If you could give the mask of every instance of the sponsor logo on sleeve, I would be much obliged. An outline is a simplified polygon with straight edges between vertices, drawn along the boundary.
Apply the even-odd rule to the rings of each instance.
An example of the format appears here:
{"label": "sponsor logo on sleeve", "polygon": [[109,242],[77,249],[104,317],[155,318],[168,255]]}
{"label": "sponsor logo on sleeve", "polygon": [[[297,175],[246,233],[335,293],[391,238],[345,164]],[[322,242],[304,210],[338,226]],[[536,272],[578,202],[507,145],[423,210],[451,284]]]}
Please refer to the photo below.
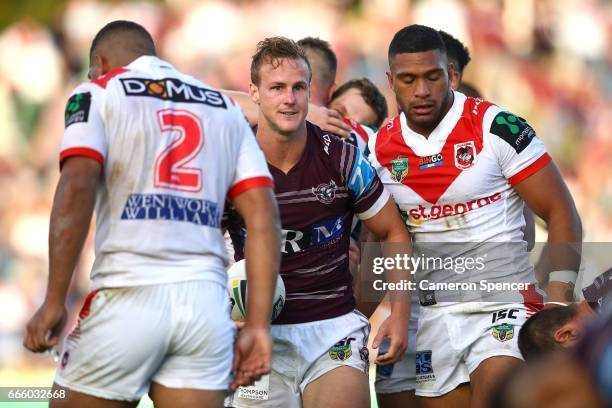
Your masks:
{"label": "sponsor logo on sleeve", "polygon": [[500,320],[507,319],[517,319],[518,315],[520,311],[519,309],[504,309],[492,313],[492,323],[494,323]]}
{"label": "sponsor logo on sleeve", "polygon": [[215,90],[205,88],[183,82],[176,78],[168,78],[155,80],[140,78],[122,78],[120,80],[127,96],[144,96],[153,97],[162,100],[168,100],[176,102],[205,104],[209,106],[227,109],[227,106],[220,92]]}
{"label": "sponsor logo on sleeve", "polygon": [[502,324],[493,327],[492,334],[495,339],[501,342],[511,340],[514,336],[514,326],[510,324]]}
{"label": "sponsor logo on sleeve", "polygon": [[476,163],[476,149],[474,141],[467,141],[469,142],[458,143],[454,145],[454,154],[455,166],[461,170],[465,170],[473,167]]}
{"label": "sponsor logo on sleeve", "polygon": [[359,149],[355,149],[356,157],[355,161],[348,184],[349,189],[354,193],[357,200],[369,189],[376,177],[375,171],[369,162],[364,156]]}
{"label": "sponsor logo on sleeve", "polygon": [[65,113],[65,128],[75,123],[83,122],[87,122],[91,105],[91,92],[86,92],[84,93],[78,93],[71,96],[68,101],[66,106]]}
{"label": "sponsor logo on sleeve", "polygon": [[489,132],[498,136],[512,146],[518,155],[530,144],[535,135],[535,131],[531,127],[524,119],[507,112],[501,112],[494,118]]}

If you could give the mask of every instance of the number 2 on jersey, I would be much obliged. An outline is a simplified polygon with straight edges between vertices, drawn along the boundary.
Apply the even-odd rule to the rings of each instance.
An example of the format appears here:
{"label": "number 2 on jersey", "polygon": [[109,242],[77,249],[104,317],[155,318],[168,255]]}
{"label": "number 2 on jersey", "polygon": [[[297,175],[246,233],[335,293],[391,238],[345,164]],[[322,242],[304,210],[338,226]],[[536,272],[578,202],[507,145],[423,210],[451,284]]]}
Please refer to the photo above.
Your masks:
{"label": "number 2 on jersey", "polygon": [[169,137],[175,136],[170,141],[167,146],[156,158],[155,164],[154,187],[159,188],[191,192],[198,192],[202,190],[202,169],[198,167],[191,167],[187,165],[196,158],[204,146],[204,138],[201,121],[195,114],[184,110],[164,109],[157,112],[159,125],[162,134],[169,133]]}

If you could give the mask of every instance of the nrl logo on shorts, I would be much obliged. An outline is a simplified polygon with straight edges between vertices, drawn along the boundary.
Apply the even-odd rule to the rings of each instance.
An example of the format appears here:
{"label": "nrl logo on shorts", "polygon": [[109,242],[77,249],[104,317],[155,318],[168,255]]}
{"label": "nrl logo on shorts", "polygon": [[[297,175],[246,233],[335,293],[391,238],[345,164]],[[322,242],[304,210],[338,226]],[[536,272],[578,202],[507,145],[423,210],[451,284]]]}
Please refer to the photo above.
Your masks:
{"label": "nrl logo on shorts", "polygon": [[330,204],[334,200],[337,187],[336,183],[332,179],[329,184],[324,183],[320,184],[316,187],[312,187],[312,192],[315,196],[317,200],[325,204]]}
{"label": "nrl logo on shorts", "polygon": [[355,341],[355,338],[344,338],[329,349],[329,355],[332,360],[338,360],[343,361],[351,357],[352,351],[350,345],[351,341]]}
{"label": "nrl logo on shorts", "polygon": [[501,342],[511,340],[514,336],[514,326],[509,324],[502,324],[493,327],[492,335],[496,339]]}
{"label": "nrl logo on shorts", "polygon": [[476,150],[475,145],[473,141],[467,141],[469,142],[459,143],[454,145],[454,153],[455,163],[456,167],[462,170],[468,169],[472,167],[476,162]]}
{"label": "nrl logo on shorts", "polygon": [[395,181],[401,183],[408,174],[409,166],[408,158],[399,157],[390,161],[391,165],[391,178]]}

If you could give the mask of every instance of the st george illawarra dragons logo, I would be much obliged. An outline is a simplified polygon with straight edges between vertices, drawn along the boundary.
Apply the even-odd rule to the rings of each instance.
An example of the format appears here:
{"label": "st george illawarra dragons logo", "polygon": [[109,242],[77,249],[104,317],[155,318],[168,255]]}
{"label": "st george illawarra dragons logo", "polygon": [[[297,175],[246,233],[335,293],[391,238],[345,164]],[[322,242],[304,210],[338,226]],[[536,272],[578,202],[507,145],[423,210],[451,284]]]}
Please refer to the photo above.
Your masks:
{"label": "st george illawarra dragons logo", "polygon": [[325,204],[330,204],[334,200],[337,187],[336,183],[332,179],[329,184],[324,183],[320,184],[316,187],[312,187],[312,191],[315,196],[317,200]]}

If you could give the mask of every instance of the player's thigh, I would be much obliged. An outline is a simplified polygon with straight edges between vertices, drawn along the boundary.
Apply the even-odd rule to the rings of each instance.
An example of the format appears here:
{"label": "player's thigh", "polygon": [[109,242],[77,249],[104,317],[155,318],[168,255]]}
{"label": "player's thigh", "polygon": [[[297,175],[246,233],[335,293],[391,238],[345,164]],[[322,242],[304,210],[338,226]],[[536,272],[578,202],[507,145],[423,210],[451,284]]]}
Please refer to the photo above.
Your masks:
{"label": "player's thigh", "polygon": [[196,389],[180,388],[169,388],[152,381],[149,394],[156,408],[172,408],[176,407],[193,408],[207,407],[208,408],[222,408],[224,399],[226,395],[226,391],[213,391]]}
{"label": "player's thigh", "polygon": [[323,408],[327,407],[344,408],[368,408],[370,405],[369,384],[368,377],[363,371],[350,366],[340,366],[324,374],[308,384],[303,393],[303,408]]}
{"label": "player's thigh", "polygon": [[418,399],[415,394],[415,390],[411,390],[394,393],[385,394],[379,393],[377,395],[378,408],[415,408],[419,407],[418,403]]}
{"label": "player's thigh", "polygon": [[493,390],[499,385],[499,379],[505,377],[505,374],[525,363],[516,357],[506,356],[495,356],[482,361],[476,369],[470,375],[470,379],[472,390],[472,408],[485,408]]}
{"label": "player's thigh", "polygon": [[49,406],[51,408],[79,408],[83,407],[92,408],[132,408],[137,406],[138,401],[124,401],[103,399],[62,387],[54,382],[53,387],[54,396],[59,391],[63,392],[62,397],[50,401]]}
{"label": "player's thigh", "polygon": [[458,386],[451,391],[441,396],[433,397],[417,397],[419,408],[470,408],[471,400],[471,391],[469,383],[465,383]]}

